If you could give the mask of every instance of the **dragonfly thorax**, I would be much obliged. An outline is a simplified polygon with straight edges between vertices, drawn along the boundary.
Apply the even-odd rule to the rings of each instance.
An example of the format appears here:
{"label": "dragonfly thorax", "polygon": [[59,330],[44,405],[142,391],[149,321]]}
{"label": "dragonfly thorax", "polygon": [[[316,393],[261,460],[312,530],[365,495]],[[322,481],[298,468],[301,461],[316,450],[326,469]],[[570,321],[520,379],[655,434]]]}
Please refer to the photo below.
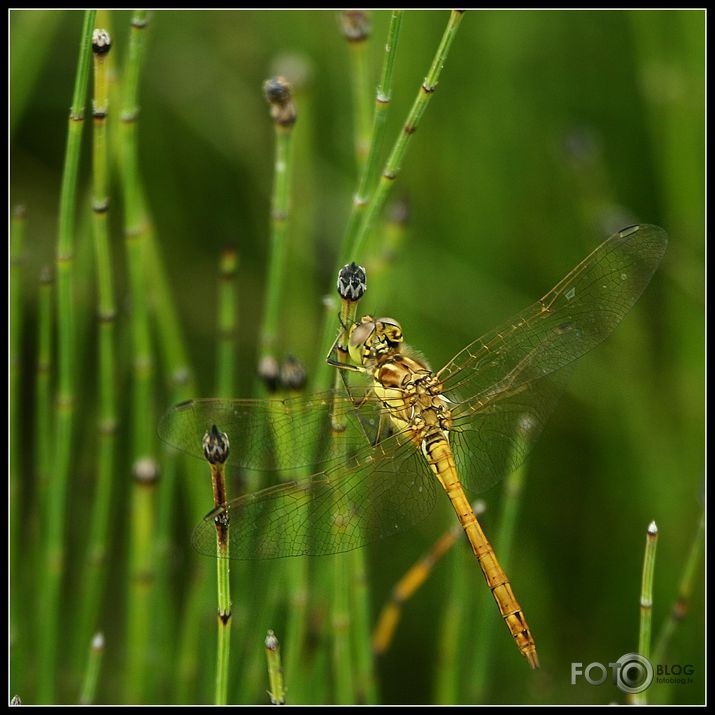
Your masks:
{"label": "dragonfly thorax", "polygon": [[349,354],[356,363],[367,367],[372,366],[383,357],[400,353],[403,337],[402,329],[399,323],[391,318],[376,318],[366,315],[358,323],[353,326],[350,332],[348,343]]}

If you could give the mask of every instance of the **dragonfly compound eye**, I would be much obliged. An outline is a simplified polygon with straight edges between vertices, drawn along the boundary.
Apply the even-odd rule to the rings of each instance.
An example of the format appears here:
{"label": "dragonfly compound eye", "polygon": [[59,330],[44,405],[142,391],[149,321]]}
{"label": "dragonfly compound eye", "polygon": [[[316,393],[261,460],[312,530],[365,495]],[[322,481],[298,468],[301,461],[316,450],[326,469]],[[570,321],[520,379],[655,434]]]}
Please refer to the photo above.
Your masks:
{"label": "dragonfly compound eye", "polygon": [[371,319],[366,321],[364,317],[361,322],[353,327],[351,331],[348,343],[349,352],[353,360],[357,363],[361,364],[370,356],[373,339],[375,332],[375,322]]}
{"label": "dragonfly compound eye", "polygon": [[401,326],[395,319],[384,317],[376,320],[375,322],[377,331],[386,342],[396,344],[403,342],[403,334]]}

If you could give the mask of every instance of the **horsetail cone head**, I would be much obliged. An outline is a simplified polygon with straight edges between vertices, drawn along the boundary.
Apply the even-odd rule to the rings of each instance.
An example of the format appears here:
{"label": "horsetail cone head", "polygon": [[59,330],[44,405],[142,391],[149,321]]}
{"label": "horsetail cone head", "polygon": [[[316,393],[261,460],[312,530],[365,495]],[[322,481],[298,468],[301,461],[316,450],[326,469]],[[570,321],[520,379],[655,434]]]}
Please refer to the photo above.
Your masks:
{"label": "horsetail cone head", "polygon": [[364,294],[366,290],[366,272],[364,268],[353,262],[346,265],[339,271],[337,283],[337,290],[343,300],[354,301],[358,301]]}
{"label": "horsetail cone head", "polygon": [[230,450],[229,440],[227,434],[219,431],[214,424],[211,429],[205,433],[203,440],[203,450],[206,460],[211,464],[222,464],[227,460]]}
{"label": "horsetail cone head", "polygon": [[93,29],[92,38],[92,49],[95,55],[105,55],[111,50],[111,38],[109,34],[106,30],[99,28]]}
{"label": "horsetail cone head", "polygon": [[371,29],[369,16],[367,12],[363,10],[345,10],[340,13],[340,18],[343,36],[350,42],[360,42],[365,40],[369,37],[370,29]]}
{"label": "horsetail cone head", "polygon": [[276,125],[285,128],[291,127],[295,123],[297,116],[297,112],[294,104],[292,100],[292,88],[289,82],[283,76],[276,76],[265,81],[263,85],[263,90],[266,100],[271,106],[270,115]]}
{"label": "horsetail cone head", "polygon": [[298,359],[289,354],[280,366],[280,384],[284,389],[292,391],[299,391],[303,389],[307,381],[307,374],[304,365]]}

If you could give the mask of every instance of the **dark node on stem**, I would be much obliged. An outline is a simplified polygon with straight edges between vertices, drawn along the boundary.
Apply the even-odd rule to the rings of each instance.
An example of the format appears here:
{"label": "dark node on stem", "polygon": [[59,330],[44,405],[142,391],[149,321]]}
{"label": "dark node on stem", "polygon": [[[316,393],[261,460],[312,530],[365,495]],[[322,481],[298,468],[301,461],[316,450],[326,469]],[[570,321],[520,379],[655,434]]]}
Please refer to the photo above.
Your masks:
{"label": "dark node on stem", "polygon": [[304,366],[298,359],[291,355],[288,355],[280,367],[280,383],[282,388],[291,391],[299,391],[305,388],[307,378],[307,374]]}
{"label": "dark node on stem", "polygon": [[150,457],[144,457],[135,462],[132,471],[134,479],[141,484],[151,485],[158,481],[159,473],[157,461]]}
{"label": "dark node on stem", "polygon": [[258,376],[264,384],[268,392],[272,393],[276,392],[279,386],[280,368],[276,359],[271,355],[266,355],[261,360],[258,367]]}
{"label": "dark node on stem", "polygon": [[227,625],[231,618],[232,614],[230,610],[229,611],[225,611],[219,610],[218,612],[218,616],[224,626]]}
{"label": "dark node on stem", "polygon": [[108,114],[107,110],[103,109],[94,109],[92,113],[93,118],[96,120],[103,120],[107,118]]}
{"label": "dark node on stem", "polygon": [[353,262],[346,265],[339,271],[337,283],[337,290],[342,299],[352,301],[357,301],[363,296],[366,290],[366,273],[364,268]]}
{"label": "dark node on stem", "polygon": [[98,323],[111,323],[115,321],[116,317],[116,311],[101,311],[97,313]]}
{"label": "dark node on stem", "polygon": [[340,16],[343,35],[350,42],[360,42],[367,39],[371,30],[368,12],[361,10],[346,10],[341,12]]}
{"label": "dark node on stem", "polygon": [[107,54],[111,48],[111,38],[108,32],[103,29],[97,28],[93,30],[92,37],[92,49],[95,55],[101,56]]}
{"label": "dark node on stem", "polygon": [[209,431],[205,433],[203,440],[203,452],[206,460],[211,464],[223,464],[229,456],[230,448],[228,437],[226,433],[220,432],[214,424]]}
{"label": "dark node on stem", "polygon": [[403,226],[409,224],[410,214],[410,208],[409,201],[405,198],[403,198],[391,204],[388,211],[389,221]]}
{"label": "dark node on stem", "polygon": [[109,206],[109,200],[107,199],[97,201],[93,201],[92,205],[92,209],[94,213],[98,213],[99,214],[108,212]]}
{"label": "dark node on stem", "polygon": [[230,523],[230,517],[229,513],[225,508],[221,507],[220,511],[214,516],[213,520],[215,524],[223,529],[227,529]]}
{"label": "dark node on stem", "polygon": [[682,621],[687,614],[688,606],[688,599],[682,595],[679,596],[674,605],[672,611],[672,616],[673,620],[678,621]]}
{"label": "dark node on stem", "polygon": [[276,76],[264,82],[263,89],[266,100],[271,106],[271,117],[276,125],[287,128],[292,126],[295,123],[297,116],[296,108],[292,100],[292,89],[290,84],[283,76]]}
{"label": "dark node on stem", "polygon": [[404,132],[409,135],[413,134],[416,130],[416,127],[413,125],[405,125],[404,128]]}

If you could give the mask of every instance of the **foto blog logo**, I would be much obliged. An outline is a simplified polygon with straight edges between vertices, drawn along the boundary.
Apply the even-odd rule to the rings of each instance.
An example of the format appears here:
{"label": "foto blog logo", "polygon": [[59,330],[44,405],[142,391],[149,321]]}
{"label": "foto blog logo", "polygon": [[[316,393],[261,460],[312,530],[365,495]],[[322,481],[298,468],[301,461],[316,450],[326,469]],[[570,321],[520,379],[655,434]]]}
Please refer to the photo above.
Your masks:
{"label": "foto blog logo", "polygon": [[614,662],[605,665],[599,662],[593,662],[586,665],[580,662],[571,663],[571,684],[575,685],[578,677],[582,677],[591,685],[601,685],[609,679],[623,692],[629,694],[636,694],[644,691],[650,686],[654,678],[654,668],[648,659],[636,653],[627,653]]}

